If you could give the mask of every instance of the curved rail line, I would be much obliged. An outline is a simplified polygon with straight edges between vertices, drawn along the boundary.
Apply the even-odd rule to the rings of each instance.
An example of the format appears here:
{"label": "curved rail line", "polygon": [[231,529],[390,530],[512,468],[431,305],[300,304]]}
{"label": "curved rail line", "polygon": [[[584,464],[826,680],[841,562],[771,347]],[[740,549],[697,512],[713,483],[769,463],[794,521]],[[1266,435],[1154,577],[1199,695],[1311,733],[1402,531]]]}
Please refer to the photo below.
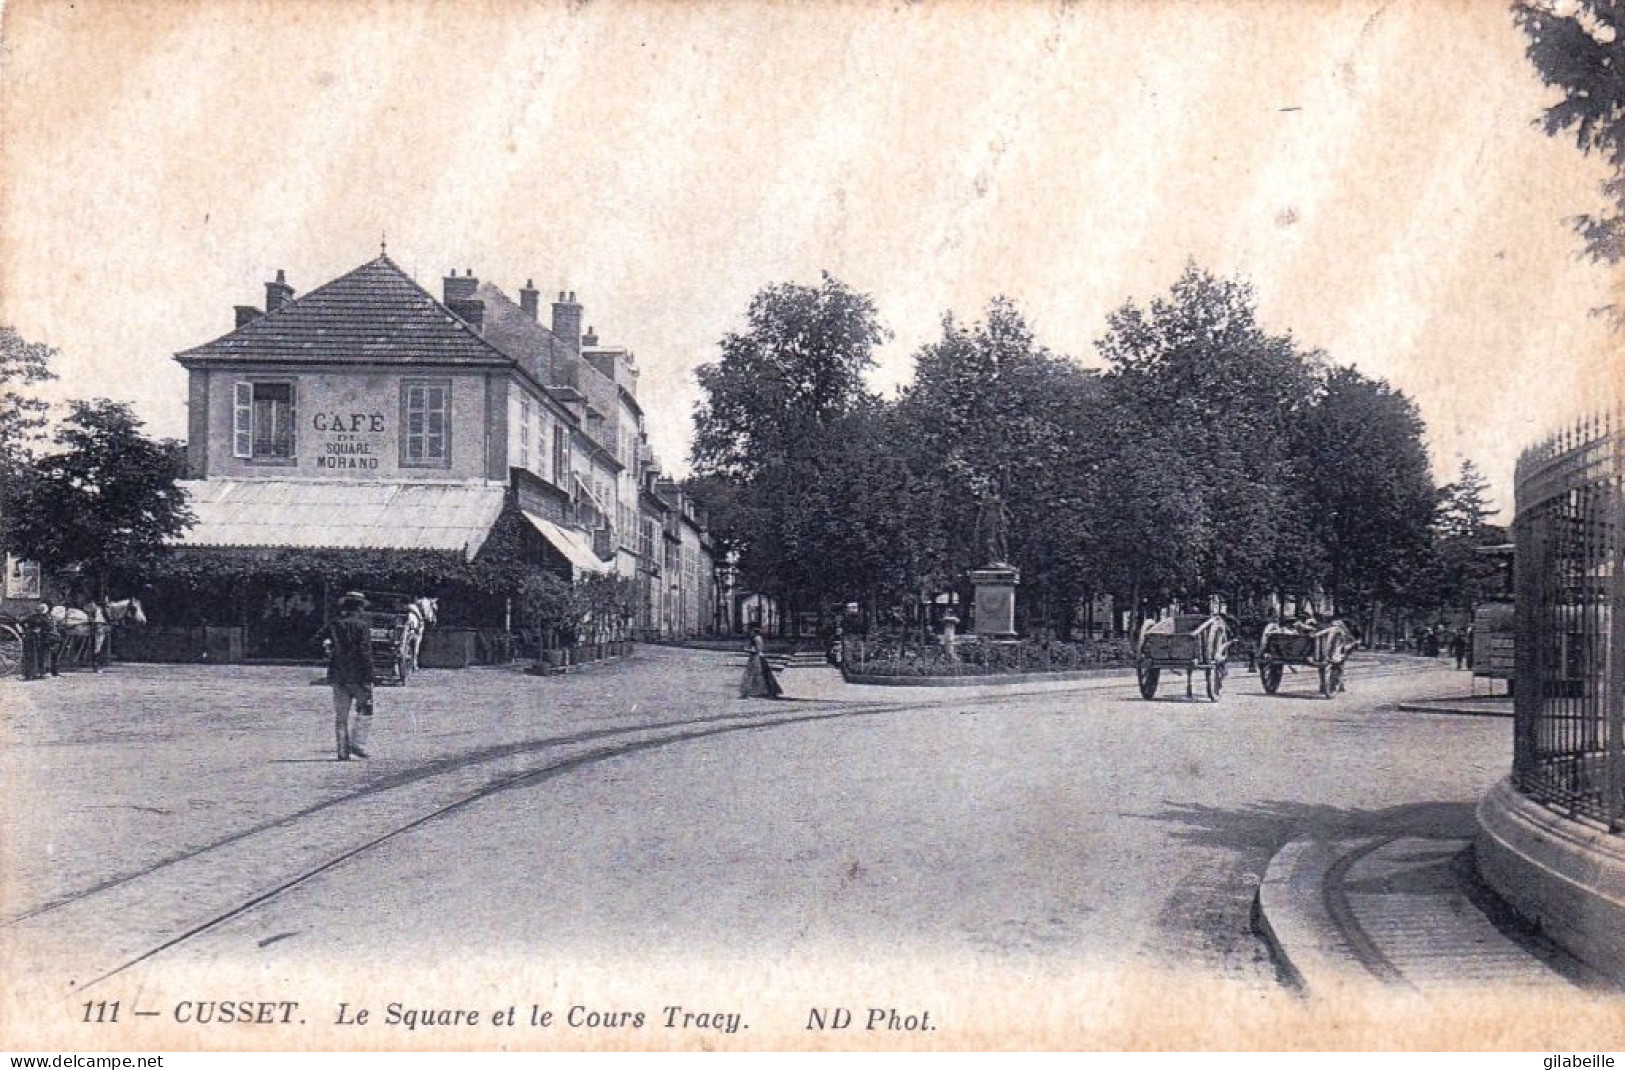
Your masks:
{"label": "curved rail line", "polygon": [[[797,701],[836,707],[819,712],[768,709],[667,722],[606,728],[503,745],[451,756],[385,777],[345,793],[237,831],[206,844],[175,853],[146,866],[62,896],[0,922],[2,928],[42,917],[179,864],[242,842],[270,830],[292,826],[325,811],[389,791],[420,784],[495,761],[602,740],[622,741],[557,759],[495,779],[302,870],[183,930],[74,988],[81,992],[201,935],[407,833],[507,791],[537,785],[591,765],[671,745],[747,731],[949,706],[948,712],[1013,704],[1062,693],[1025,691],[1008,694],[911,696],[911,701],[877,702],[807,699]],[[1379,678],[1408,674],[1436,666],[1380,663],[1366,666],[1360,676]],[[1136,686],[1132,677],[1087,688],[1091,691],[1132,691]]]}
{"label": "curved rail line", "polygon": [[[357,789],[327,798],[295,811],[256,823],[204,844],[170,854],[146,866],[102,880],[90,886],[60,896],[0,920],[1,929],[41,916],[194,858],[373,795],[418,784],[479,765],[542,750],[590,742],[594,740],[692,726],[747,721],[755,725],[776,723],[774,709],[750,712],[590,730],[567,735],[518,742],[447,756],[370,782]],[[958,693],[945,697],[917,693],[910,700],[867,705],[858,700],[797,699],[802,703],[827,703],[851,708],[845,712],[899,712],[942,704],[943,697],[953,698],[955,706],[986,706],[1014,702],[1053,692],[1019,692],[1002,695],[969,696]],[[1384,678],[1420,672],[1433,666],[1386,662],[1365,666],[1359,678]],[[1120,682],[1104,683],[1087,689],[1093,691],[1134,690],[1132,677]],[[1275,697],[1287,701],[1301,696],[1285,693]]]}
{"label": "curved rail line", "polygon": [[[678,732],[668,732],[574,755],[501,778],[348,849],[208,919],[191,926],[155,946],[76,987],[79,992],[89,988],[250,911],[348,861],[377,848],[398,837],[506,791],[533,786],[594,764],[674,744],[746,731],[800,725],[847,718],[873,716],[925,708],[926,704],[911,703],[861,707],[799,716],[743,715],[622,730],[659,732],[660,728],[726,720],[741,721]],[[982,696],[965,705],[993,705],[1029,696]],[[613,734],[616,730],[605,730],[602,734]]]}

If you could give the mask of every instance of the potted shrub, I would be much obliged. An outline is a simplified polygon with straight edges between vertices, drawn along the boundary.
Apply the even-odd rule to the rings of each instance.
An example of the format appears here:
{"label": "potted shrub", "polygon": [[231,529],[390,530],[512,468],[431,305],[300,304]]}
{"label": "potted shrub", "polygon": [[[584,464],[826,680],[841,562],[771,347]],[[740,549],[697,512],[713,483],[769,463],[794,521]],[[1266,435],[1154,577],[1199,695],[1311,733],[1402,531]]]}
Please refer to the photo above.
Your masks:
{"label": "potted shrub", "polygon": [[566,579],[552,572],[537,572],[527,577],[521,582],[517,602],[529,624],[554,637],[559,646],[543,652],[542,664],[556,668],[563,664],[573,663],[572,648],[583,612],[583,601],[580,591]]}

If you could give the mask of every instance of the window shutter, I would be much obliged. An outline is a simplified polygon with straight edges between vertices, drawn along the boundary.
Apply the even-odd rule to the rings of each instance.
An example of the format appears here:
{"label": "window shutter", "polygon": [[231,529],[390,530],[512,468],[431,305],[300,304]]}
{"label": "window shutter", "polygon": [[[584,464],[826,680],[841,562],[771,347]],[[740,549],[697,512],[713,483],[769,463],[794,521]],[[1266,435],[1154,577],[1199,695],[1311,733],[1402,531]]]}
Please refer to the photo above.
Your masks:
{"label": "window shutter", "polygon": [[287,438],[289,458],[297,458],[298,454],[297,443],[297,416],[298,410],[297,381],[291,381],[288,385]]}
{"label": "window shutter", "polygon": [[252,445],[253,385],[249,382],[235,382],[234,387],[233,430],[233,456],[240,458],[252,458]]}

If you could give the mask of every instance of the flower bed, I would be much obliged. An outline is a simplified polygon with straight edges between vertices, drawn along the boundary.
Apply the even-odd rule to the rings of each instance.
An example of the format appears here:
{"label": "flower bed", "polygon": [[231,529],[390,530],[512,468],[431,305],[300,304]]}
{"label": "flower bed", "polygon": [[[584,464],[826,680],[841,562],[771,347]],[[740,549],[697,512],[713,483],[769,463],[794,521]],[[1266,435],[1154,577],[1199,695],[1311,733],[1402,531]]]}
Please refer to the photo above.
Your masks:
{"label": "flower bed", "polygon": [[994,676],[1126,667],[1134,664],[1132,645],[1126,640],[1088,640],[1074,643],[1050,640],[984,641],[974,638],[956,641],[956,657],[950,660],[940,645],[923,646],[916,641],[883,638],[847,641],[846,670],[853,675],[904,677],[964,676]]}

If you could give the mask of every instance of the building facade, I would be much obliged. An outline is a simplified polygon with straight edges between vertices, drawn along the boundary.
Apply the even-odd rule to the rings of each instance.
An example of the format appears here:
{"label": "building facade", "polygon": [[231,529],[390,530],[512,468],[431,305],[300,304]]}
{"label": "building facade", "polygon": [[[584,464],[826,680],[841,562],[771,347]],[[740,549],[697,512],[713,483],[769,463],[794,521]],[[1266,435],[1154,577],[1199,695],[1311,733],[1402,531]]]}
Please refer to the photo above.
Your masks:
{"label": "building facade", "polygon": [[[444,554],[448,562],[474,563],[498,545],[533,566],[572,577],[647,574],[651,564],[640,543],[638,479],[648,463],[632,353],[581,336],[582,307],[571,293],[560,293],[544,326],[537,289],[527,281],[516,301],[469,271],[446,276],[439,299],[421,287],[385,254],[299,297],[281,271],[265,286],[265,307],[238,306],[232,332],[176,355],[189,377],[188,490],[198,523],[176,542],[181,553],[265,564],[233,587],[231,616],[244,630],[248,655],[289,656],[330,610],[332,590],[316,590],[288,567],[288,552],[347,553],[385,571],[411,554],[419,586],[433,586],[422,555]],[[447,596],[454,619],[495,633],[515,626],[512,599],[424,589],[407,594]]]}

